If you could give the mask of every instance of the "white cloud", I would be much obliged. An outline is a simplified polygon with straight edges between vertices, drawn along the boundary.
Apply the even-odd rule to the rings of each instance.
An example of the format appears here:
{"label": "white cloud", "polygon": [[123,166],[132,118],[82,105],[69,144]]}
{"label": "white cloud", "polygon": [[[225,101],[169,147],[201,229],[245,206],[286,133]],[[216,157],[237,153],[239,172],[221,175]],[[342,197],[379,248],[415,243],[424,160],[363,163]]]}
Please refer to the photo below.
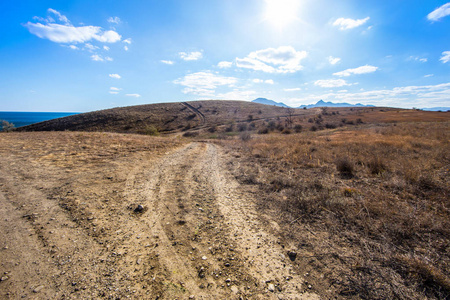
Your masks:
{"label": "white cloud", "polygon": [[175,80],[174,83],[184,86],[183,93],[188,94],[193,94],[203,96],[214,96],[216,88],[223,86],[232,87],[237,82],[237,78],[231,77],[227,77],[214,74],[208,71],[201,72],[193,73],[186,75],[182,78]]}
{"label": "white cloud", "polygon": [[50,7],[47,11],[50,13],[52,13],[57,16],[59,21],[64,22],[66,24],[70,24],[70,22],[67,17],[63,15],[59,12],[51,8]]}
{"label": "white cloud", "polygon": [[370,18],[371,17],[367,17],[363,19],[359,19],[341,18],[337,19],[333,24],[333,26],[339,26],[339,29],[342,30],[346,30],[355,28],[360,26],[366,23]]}
{"label": "white cloud", "polygon": [[116,16],[117,17],[111,17],[107,19],[109,20],[106,20],[110,23],[112,23],[119,24],[121,22],[120,18]]}
{"label": "white cloud", "polygon": [[120,92],[110,90],[109,92],[110,94],[114,94],[114,95],[119,93]]}
{"label": "white cloud", "polygon": [[106,58],[105,56],[105,60],[108,61],[113,61],[113,58],[107,56]]}
{"label": "white cloud", "polygon": [[109,74],[109,77],[117,79],[120,79],[122,77],[118,74]]}
{"label": "white cloud", "polygon": [[93,26],[87,26],[75,27],[71,25],[62,25],[53,23],[45,25],[40,23],[33,23],[29,22],[24,25],[30,32],[40,38],[47,39],[53,42],[60,43],[83,43],[94,39],[101,42],[114,43],[121,40],[121,36],[116,32],[111,30],[109,31],[103,31],[101,27]]}
{"label": "white cloud", "polygon": [[450,15],[450,2],[449,2],[445,4],[436,9],[430,13],[427,15],[428,20],[435,22],[433,21],[438,21],[445,17]]}
{"label": "white cloud", "polygon": [[303,89],[299,88],[286,88],[282,90],[285,90],[283,91],[290,92],[300,91]]}
{"label": "white cloud", "polygon": [[174,61],[166,60],[161,60],[162,63],[169,65],[173,65],[174,63]]}
{"label": "white cloud", "polygon": [[69,45],[68,47],[74,50],[79,50],[79,48],[77,46],[73,45]]}
{"label": "white cloud", "polygon": [[180,52],[178,53],[181,59],[185,60],[186,61],[193,61],[201,59],[203,55],[202,52],[196,51],[194,52],[188,52],[190,53],[184,52]]}
{"label": "white cloud", "polygon": [[129,50],[128,46],[124,46],[124,50],[127,51]]}
{"label": "white cloud", "polygon": [[252,82],[255,83],[263,83],[270,84],[274,84],[274,81],[271,79],[266,80],[258,79],[253,79]]}
{"label": "white cloud", "polygon": [[428,61],[428,59],[426,58],[422,58],[418,56],[410,56],[408,59],[408,60],[413,61],[418,61],[424,63]]}
{"label": "white cloud", "polygon": [[253,100],[258,92],[250,90],[245,90],[235,89],[232,91],[224,93],[220,93],[216,96],[214,96],[218,99],[229,100]]}
{"label": "white cloud", "polygon": [[426,78],[432,77],[435,75],[433,74],[428,74],[423,76]]}
{"label": "white cloud", "polygon": [[332,56],[330,56],[327,58],[330,64],[333,65],[334,65],[340,62],[341,60],[341,58],[336,58]]}
{"label": "white cloud", "polygon": [[114,91],[118,91],[122,90],[122,88],[112,87],[110,87],[110,90]]}
{"label": "white cloud", "polygon": [[307,55],[307,51],[296,51],[292,46],[283,46],[276,48],[269,48],[252,52],[246,57],[241,59],[236,57],[236,66],[242,68],[248,68],[257,71],[261,71],[269,73],[293,73],[303,69],[303,67],[300,63]]}
{"label": "white cloud", "polygon": [[334,73],[333,74],[334,76],[347,77],[353,74],[364,74],[371,73],[375,72],[378,68],[378,67],[367,65],[352,69],[346,69],[346,70]]}
{"label": "white cloud", "polygon": [[229,68],[231,67],[233,63],[231,62],[226,61],[222,61],[220,62],[219,62],[217,66],[220,68]]}
{"label": "white cloud", "polygon": [[443,61],[441,62],[446,63],[450,61],[450,51],[446,51],[442,52],[442,57],[441,55],[440,61]]}
{"label": "white cloud", "polygon": [[318,80],[314,82],[314,85],[326,88],[332,88],[346,86],[350,85],[345,80],[341,79],[330,79],[326,80]]}
{"label": "white cloud", "polygon": [[94,61],[104,61],[104,59],[99,55],[95,54],[91,56],[91,59]]}
{"label": "white cloud", "polygon": [[53,42],[60,43],[84,43],[93,40],[105,43],[114,43],[121,40],[121,36],[116,32],[112,30],[105,30],[97,26],[73,26],[67,18],[66,16],[62,15],[57,11],[53,9],[49,9],[48,12],[57,16],[59,21],[65,24],[58,24],[53,18],[49,17],[45,19],[37,17],[36,19],[46,24],[28,22],[24,25],[29,31],[31,33],[43,39],[47,39]]}
{"label": "white cloud", "polygon": [[448,106],[448,100],[450,97],[450,83],[443,83],[443,84],[423,86],[416,86],[396,87],[392,89],[364,91],[353,93],[331,93],[305,96],[301,99],[291,99],[291,102],[295,103],[296,102],[307,103],[322,99],[326,101],[346,102],[354,104],[359,103],[371,104],[379,106],[406,107],[425,107]]}
{"label": "white cloud", "polygon": [[104,47],[103,45],[103,49],[107,51],[111,50],[110,49],[109,47],[105,45]]}
{"label": "white cloud", "polygon": [[87,43],[83,46],[85,46],[85,48],[91,51],[93,51],[97,49],[98,49],[100,48],[89,43]]}
{"label": "white cloud", "polygon": [[138,98],[142,96],[139,94],[133,93],[135,94],[127,94],[124,96],[130,97],[134,97]]}
{"label": "white cloud", "polygon": [[123,40],[124,43],[131,44],[132,42],[131,38],[126,38],[128,39]]}

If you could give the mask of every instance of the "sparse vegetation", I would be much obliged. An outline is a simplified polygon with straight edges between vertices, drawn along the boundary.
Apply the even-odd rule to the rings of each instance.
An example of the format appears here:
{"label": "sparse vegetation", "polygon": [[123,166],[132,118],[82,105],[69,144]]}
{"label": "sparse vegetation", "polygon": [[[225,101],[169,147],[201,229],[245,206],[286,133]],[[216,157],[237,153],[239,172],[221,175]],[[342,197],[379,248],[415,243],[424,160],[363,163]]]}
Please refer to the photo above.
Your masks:
{"label": "sparse vegetation", "polygon": [[450,213],[449,206],[450,122],[431,123],[398,123],[389,125],[383,124],[361,128],[353,127],[329,131],[306,131],[298,134],[295,139],[281,135],[263,135],[242,145],[235,141],[224,143],[240,153],[241,168],[235,170],[237,177],[244,183],[258,185],[260,191],[265,191],[260,196],[260,207],[264,212],[275,211],[287,239],[298,245],[300,265],[322,282],[321,276],[345,298],[382,299],[445,299],[450,296],[449,282],[450,274]]}
{"label": "sparse vegetation", "polygon": [[9,122],[5,120],[1,120],[1,124],[0,131],[7,132],[9,132],[15,129],[15,125],[14,124]]}

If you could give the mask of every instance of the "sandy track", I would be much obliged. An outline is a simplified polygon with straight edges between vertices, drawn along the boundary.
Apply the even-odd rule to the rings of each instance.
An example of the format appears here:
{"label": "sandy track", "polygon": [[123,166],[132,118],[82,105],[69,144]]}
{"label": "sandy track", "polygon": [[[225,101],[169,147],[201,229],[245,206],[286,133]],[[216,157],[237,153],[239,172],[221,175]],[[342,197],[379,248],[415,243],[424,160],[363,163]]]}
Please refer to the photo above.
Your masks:
{"label": "sandy track", "polygon": [[[114,185],[115,191],[109,191],[110,201],[92,199],[92,204],[85,204],[91,199],[76,185],[61,186],[61,170],[43,168],[40,175],[29,179],[29,185],[17,184],[17,177],[11,174],[26,174],[32,166],[17,166],[17,162],[1,158],[3,167],[0,174],[2,192],[0,196],[0,236],[3,241],[0,252],[1,271],[9,278],[0,283],[1,297],[16,299],[21,297],[37,299],[60,298],[79,299],[83,298],[188,299],[247,299],[315,299],[316,295],[306,293],[300,275],[295,272],[287,255],[287,249],[283,249],[276,237],[270,234],[270,225],[260,220],[254,206],[254,195],[238,184],[224,167],[227,159],[219,146],[207,143],[192,143],[153,161],[143,161],[120,169],[123,178]],[[100,182],[91,182],[99,188],[109,188]],[[133,211],[139,203],[145,209],[141,212]],[[55,175],[45,177],[48,171]],[[83,181],[89,183],[89,178]]]}

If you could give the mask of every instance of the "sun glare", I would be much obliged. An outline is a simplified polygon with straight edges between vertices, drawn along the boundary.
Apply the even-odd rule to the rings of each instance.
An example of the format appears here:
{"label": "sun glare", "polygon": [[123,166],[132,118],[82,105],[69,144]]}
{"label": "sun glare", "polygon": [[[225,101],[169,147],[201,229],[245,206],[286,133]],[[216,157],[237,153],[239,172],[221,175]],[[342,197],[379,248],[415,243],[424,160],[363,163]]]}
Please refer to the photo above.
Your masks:
{"label": "sun glare", "polygon": [[286,26],[297,18],[297,15],[300,3],[300,0],[266,0],[266,6],[265,19],[272,23],[275,26],[281,29]]}

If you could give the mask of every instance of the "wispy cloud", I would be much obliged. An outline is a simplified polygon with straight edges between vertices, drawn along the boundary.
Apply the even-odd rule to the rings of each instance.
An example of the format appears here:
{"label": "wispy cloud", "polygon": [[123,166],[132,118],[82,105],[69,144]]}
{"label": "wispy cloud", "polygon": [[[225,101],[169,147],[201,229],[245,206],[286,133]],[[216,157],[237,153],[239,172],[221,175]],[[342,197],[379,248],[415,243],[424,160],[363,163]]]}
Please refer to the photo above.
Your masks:
{"label": "wispy cloud", "polygon": [[124,50],[127,51],[129,50],[128,46],[124,46]]}
{"label": "wispy cloud", "polygon": [[116,17],[109,17],[107,21],[110,23],[114,23],[117,24],[121,23],[121,19],[119,17],[115,16]]}
{"label": "wispy cloud", "polygon": [[159,62],[169,65],[173,65],[174,63],[174,61],[168,60],[162,60]]}
{"label": "wispy cloud", "polygon": [[445,4],[436,9],[427,15],[428,20],[433,21],[431,22],[439,21],[443,18],[450,15],[450,2],[449,2]]}
{"label": "wispy cloud", "polygon": [[132,42],[131,38],[126,38],[128,39],[124,39],[123,42],[129,44],[133,43]]}
{"label": "wispy cloud", "polygon": [[440,61],[442,61],[444,63],[448,63],[450,60],[450,51],[446,51],[442,52],[442,57],[441,55]]}
{"label": "wispy cloud", "polygon": [[332,65],[338,64],[341,60],[341,58],[337,58],[332,56],[330,56],[327,58],[329,63]]}
{"label": "wispy cloud", "polygon": [[363,19],[338,18],[333,24],[333,26],[335,26],[339,27],[340,30],[346,30],[355,28],[360,26],[366,23],[370,18],[371,17],[367,17]]}
{"label": "wispy cloud", "polygon": [[423,76],[426,78],[432,77],[435,75],[433,74],[428,74]]}
{"label": "wispy cloud", "polygon": [[217,88],[222,86],[233,87],[238,80],[234,77],[227,77],[219,75],[214,74],[209,71],[203,71],[205,72],[200,72],[188,74],[183,77],[178,79],[173,82],[175,83],[184,86],[183,93],[188,94],[192,94],[202,96],[214,96]]}
{"label": "wispy cloud", "polygon": [[229,68],[231,67],[233,63],[228,61],[223,61],[219,62],[217,66],[220,68]]}
{"label": "wispy cloud", "polygon": [[354,74],[363,74],[372,73],[379,69],[377,67],[369,65],[365,65],[357,68],[351,69],[346,69],[346,70],[334,73],[333,74],[333,75],[341,77],[346,77],[350,76]]}
{"label": "wispy cloud", "polygon": [[104,61],[104,59],[99,55],[95,54],[91,56],[91,59],[94,61]]}
{"label": "wispy cloud", "polygon": [[301,99],[291,99],[290,102],[307,103],[322,99],[328,101],[346,102],[355,104],[358,103],[363,103],[381,106],[406,107],[420,107],[443,106],[447,106],[448,100],[450,97],[450,82],[436,85],[414,86],[396,87],[392,89],[378,90],[364,91],[353,93],[341,92],[343,93],[312,94]]}
{"label": "wispy cloud", "polygon": [[38,18],[41,22],[46,24],[28,22],[24,25],[29,31],[31,33],[43,39],[47,39],[53,42],[60,43],[83,43],[94,40],[104,43],[114,43],[121,40],[121,36],[116,31],[110,30],[105,30],[98,26],[81,26],[77,27],[72,25],[68,19],[52,8],[47,11],[57,16],[59,21],[65,24],[59,24],[51,17],[46,19]]}
{"label": "wispy cloud", "polygon": [[109,77],[117,79],[120,79],[122,77],[118,74],[109,74]]}
{"label": "wispy cloud", "polygon": [[201,59],[203,56],[202,52],[196,51],[192,52],[180,52],[178,53],[180,58],[186,61],[193,61]]}
{"label": "wispy cloud", "polygon": [[137,98],[141,97],[141,95],[136,93],[132,93],[134,94],[126,94],[125,96],[129,97],[133,97]]}
{"label": "wispy cloud", "polygon": [[341,79],[329,79],[325,80],[318,80],[314,82],[314,85],[326,88],[332,88],[346,86],[350,85],[345,80]]}
{"label": "wispy cloud", "polygon": [[258,79],[253,79],[252,82],[255,83],[264,83],[273,85],[274,83],[275,82],[271,79],[266,80]]}
{"label": "wispy cloud", "polygon": [[407,59],[411,61],[416,61],[424,63],[428,61],[428,59],[424,57],[415,56],[411,56]]}
{"label": "wispy cloud", "polygon": [[285,90],[283,91],[290,92],[300,91],[303,89],[299,88],[286,88],[282,90]]}
{"label": "wispy cloud", "polygon": [[251,69],[257,71],[261,71],[269,73],[294,73],[303,69],[301,61],[308,56],[306,51],[296,51],[292,46],[283,46],[276,48],[269,48],[252,52],[246,57],[241,59],[236,57],[236,67]]}
{"label": "wispy cloud", "polygon": [[103,48],[105,51],[109,51],[110,49],[110,47],[109,47],[105,45],[104,44]]}

